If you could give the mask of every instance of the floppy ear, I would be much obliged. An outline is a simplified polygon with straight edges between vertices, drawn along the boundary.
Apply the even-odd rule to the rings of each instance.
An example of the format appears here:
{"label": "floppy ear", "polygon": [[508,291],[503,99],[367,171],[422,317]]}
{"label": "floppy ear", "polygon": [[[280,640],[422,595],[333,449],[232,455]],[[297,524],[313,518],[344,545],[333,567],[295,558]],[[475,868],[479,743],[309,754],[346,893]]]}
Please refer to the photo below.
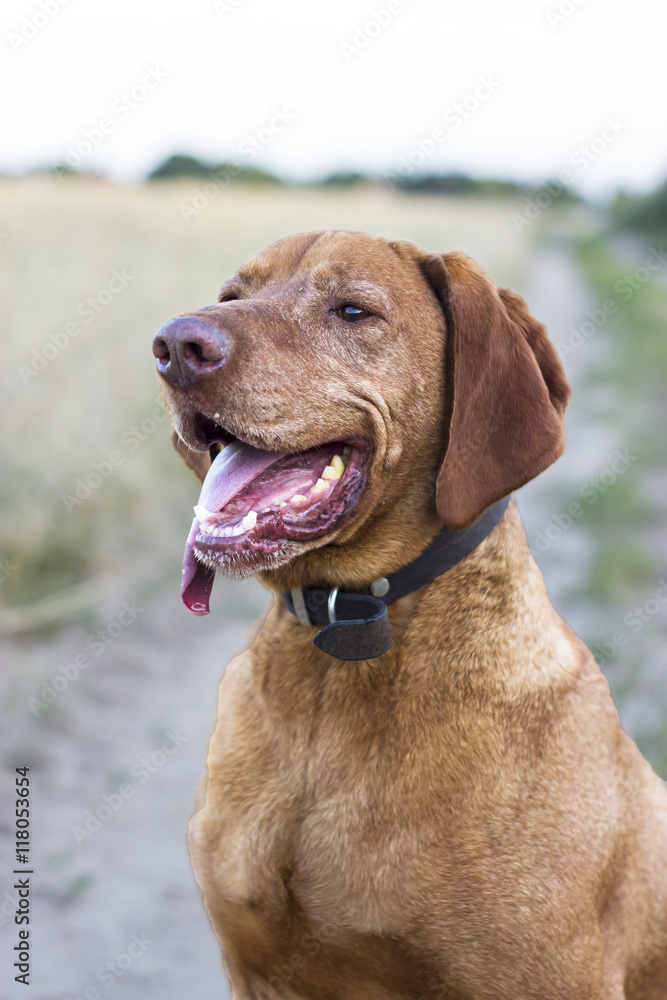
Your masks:
{"label": "floppy ear", "polygon": [[193,471],[202,483],[212,463],[212,458],[209,451],[199,452],[193,450],[180,438],[175,430],[172,430],[171,438],[172,444],[189,469]]}
{"label": "floppy ear", "polygon": [[436,503],[439,514],[447,526],[460,529],[466,526],[492,504],[537,476],[560,456],[565,446],[563,415],[571,392],[555,350],[546,334],[545,328],[530,315],[522,298],[508,289],[497,289],[480,268],[464,255],[455,253],[430,257],[422,263],[423,272],[442,305],[446,320],[445,403],[446,448],[436,485]]}

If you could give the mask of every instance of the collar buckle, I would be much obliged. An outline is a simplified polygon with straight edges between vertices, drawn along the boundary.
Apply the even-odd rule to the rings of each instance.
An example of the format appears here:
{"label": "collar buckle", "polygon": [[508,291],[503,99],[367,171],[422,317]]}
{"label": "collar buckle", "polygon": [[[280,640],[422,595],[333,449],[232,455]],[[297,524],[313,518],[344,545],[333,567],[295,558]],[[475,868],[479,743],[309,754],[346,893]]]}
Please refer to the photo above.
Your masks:
{"label": "collar buckle", "polygon": [[335,607],[339,589],[337,587],[332,589],[328,596],[327,605],[329,624],[335,624],[337,620]]}

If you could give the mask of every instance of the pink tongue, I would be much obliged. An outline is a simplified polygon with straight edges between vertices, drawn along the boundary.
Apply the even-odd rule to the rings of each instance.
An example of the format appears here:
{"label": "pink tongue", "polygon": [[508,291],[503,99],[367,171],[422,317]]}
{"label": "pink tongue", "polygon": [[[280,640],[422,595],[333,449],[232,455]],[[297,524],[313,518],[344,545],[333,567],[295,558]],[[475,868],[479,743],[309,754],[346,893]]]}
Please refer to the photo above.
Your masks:
{"label": "pink tongue", "polygon": [[[203,483],[198,504],[213,512],[221,510],[234,496],[267,468],[289,453],[263,451],[236,440],[221,451],[212,464]],[[199,521],[195,517],[186,544],[182,570],[181,597],[184,604],[196,615],[205,615],[209,613],[209,602],[215,571],[197,560],[194,553],[195,540],[199,530]]]}

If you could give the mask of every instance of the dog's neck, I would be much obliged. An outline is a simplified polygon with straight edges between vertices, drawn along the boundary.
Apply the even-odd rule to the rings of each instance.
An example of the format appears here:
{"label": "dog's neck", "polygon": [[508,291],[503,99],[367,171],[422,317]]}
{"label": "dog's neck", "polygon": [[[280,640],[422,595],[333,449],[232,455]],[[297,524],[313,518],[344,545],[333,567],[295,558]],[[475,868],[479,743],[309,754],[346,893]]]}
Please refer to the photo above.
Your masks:
{"label": "dog's neck", "polygon": [[317,647],[341,660],[364,660],[381,656],[391,648],[392,638],[387,606],[446,573],[472,553],[493,530],[507,509],[511,497],[507,497],[494,504],[462,531],[444,527],[417,557],[394,572],[370,582],[369,586],[351,591],[329,586],[314,588],[295,588],[281,595],[286,607],[304,626],[323,625],[313,640]]}
{"label": "dog's neck", "polygon": [[[472,700],[480,705],[496,699],[531,697],[536,687],[570,683],[586,652],[551,606],[540,571],[532,559],[516,504],[512,501],[497,526],[471,554],[446,574],[388,606],[394,645],[383,657],[343,665],[313,645],[314,629],[304,628],[286,608],[278,595],[256,634],[257,662],[262,664],[260,683],[267,696],[286,719],[295,714],[320,715],[331,712],[361,712],[385,699],[416,697],[426,712],[433,699],[451,707]],[[517,645],[517,629],[523,634],[523,646]]]}

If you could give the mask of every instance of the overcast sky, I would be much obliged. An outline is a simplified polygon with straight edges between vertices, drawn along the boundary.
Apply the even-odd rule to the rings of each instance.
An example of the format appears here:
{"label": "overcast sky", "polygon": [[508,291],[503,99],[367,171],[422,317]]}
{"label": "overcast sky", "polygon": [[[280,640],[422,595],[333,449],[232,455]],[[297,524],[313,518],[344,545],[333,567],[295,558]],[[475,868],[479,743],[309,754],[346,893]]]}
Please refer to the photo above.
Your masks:
{"label": "overcast sky", "polygon": [[667,129],[665,125],[665,6],[662,0],[443,0],[323,0],[15,0],[4,0],[0,17],[0,78],[4,100],[0,169],[17,170],[67,159],[122,180],[137,179],[168,154],[181,150],[215,161],[231,159],[303,179],[346,167],[387,174],[414,169],[471,171],[481,175],[541,179],[567,170],[573,184],[590,195],[603,195],[620,186],[643,190],[667,177]]}

